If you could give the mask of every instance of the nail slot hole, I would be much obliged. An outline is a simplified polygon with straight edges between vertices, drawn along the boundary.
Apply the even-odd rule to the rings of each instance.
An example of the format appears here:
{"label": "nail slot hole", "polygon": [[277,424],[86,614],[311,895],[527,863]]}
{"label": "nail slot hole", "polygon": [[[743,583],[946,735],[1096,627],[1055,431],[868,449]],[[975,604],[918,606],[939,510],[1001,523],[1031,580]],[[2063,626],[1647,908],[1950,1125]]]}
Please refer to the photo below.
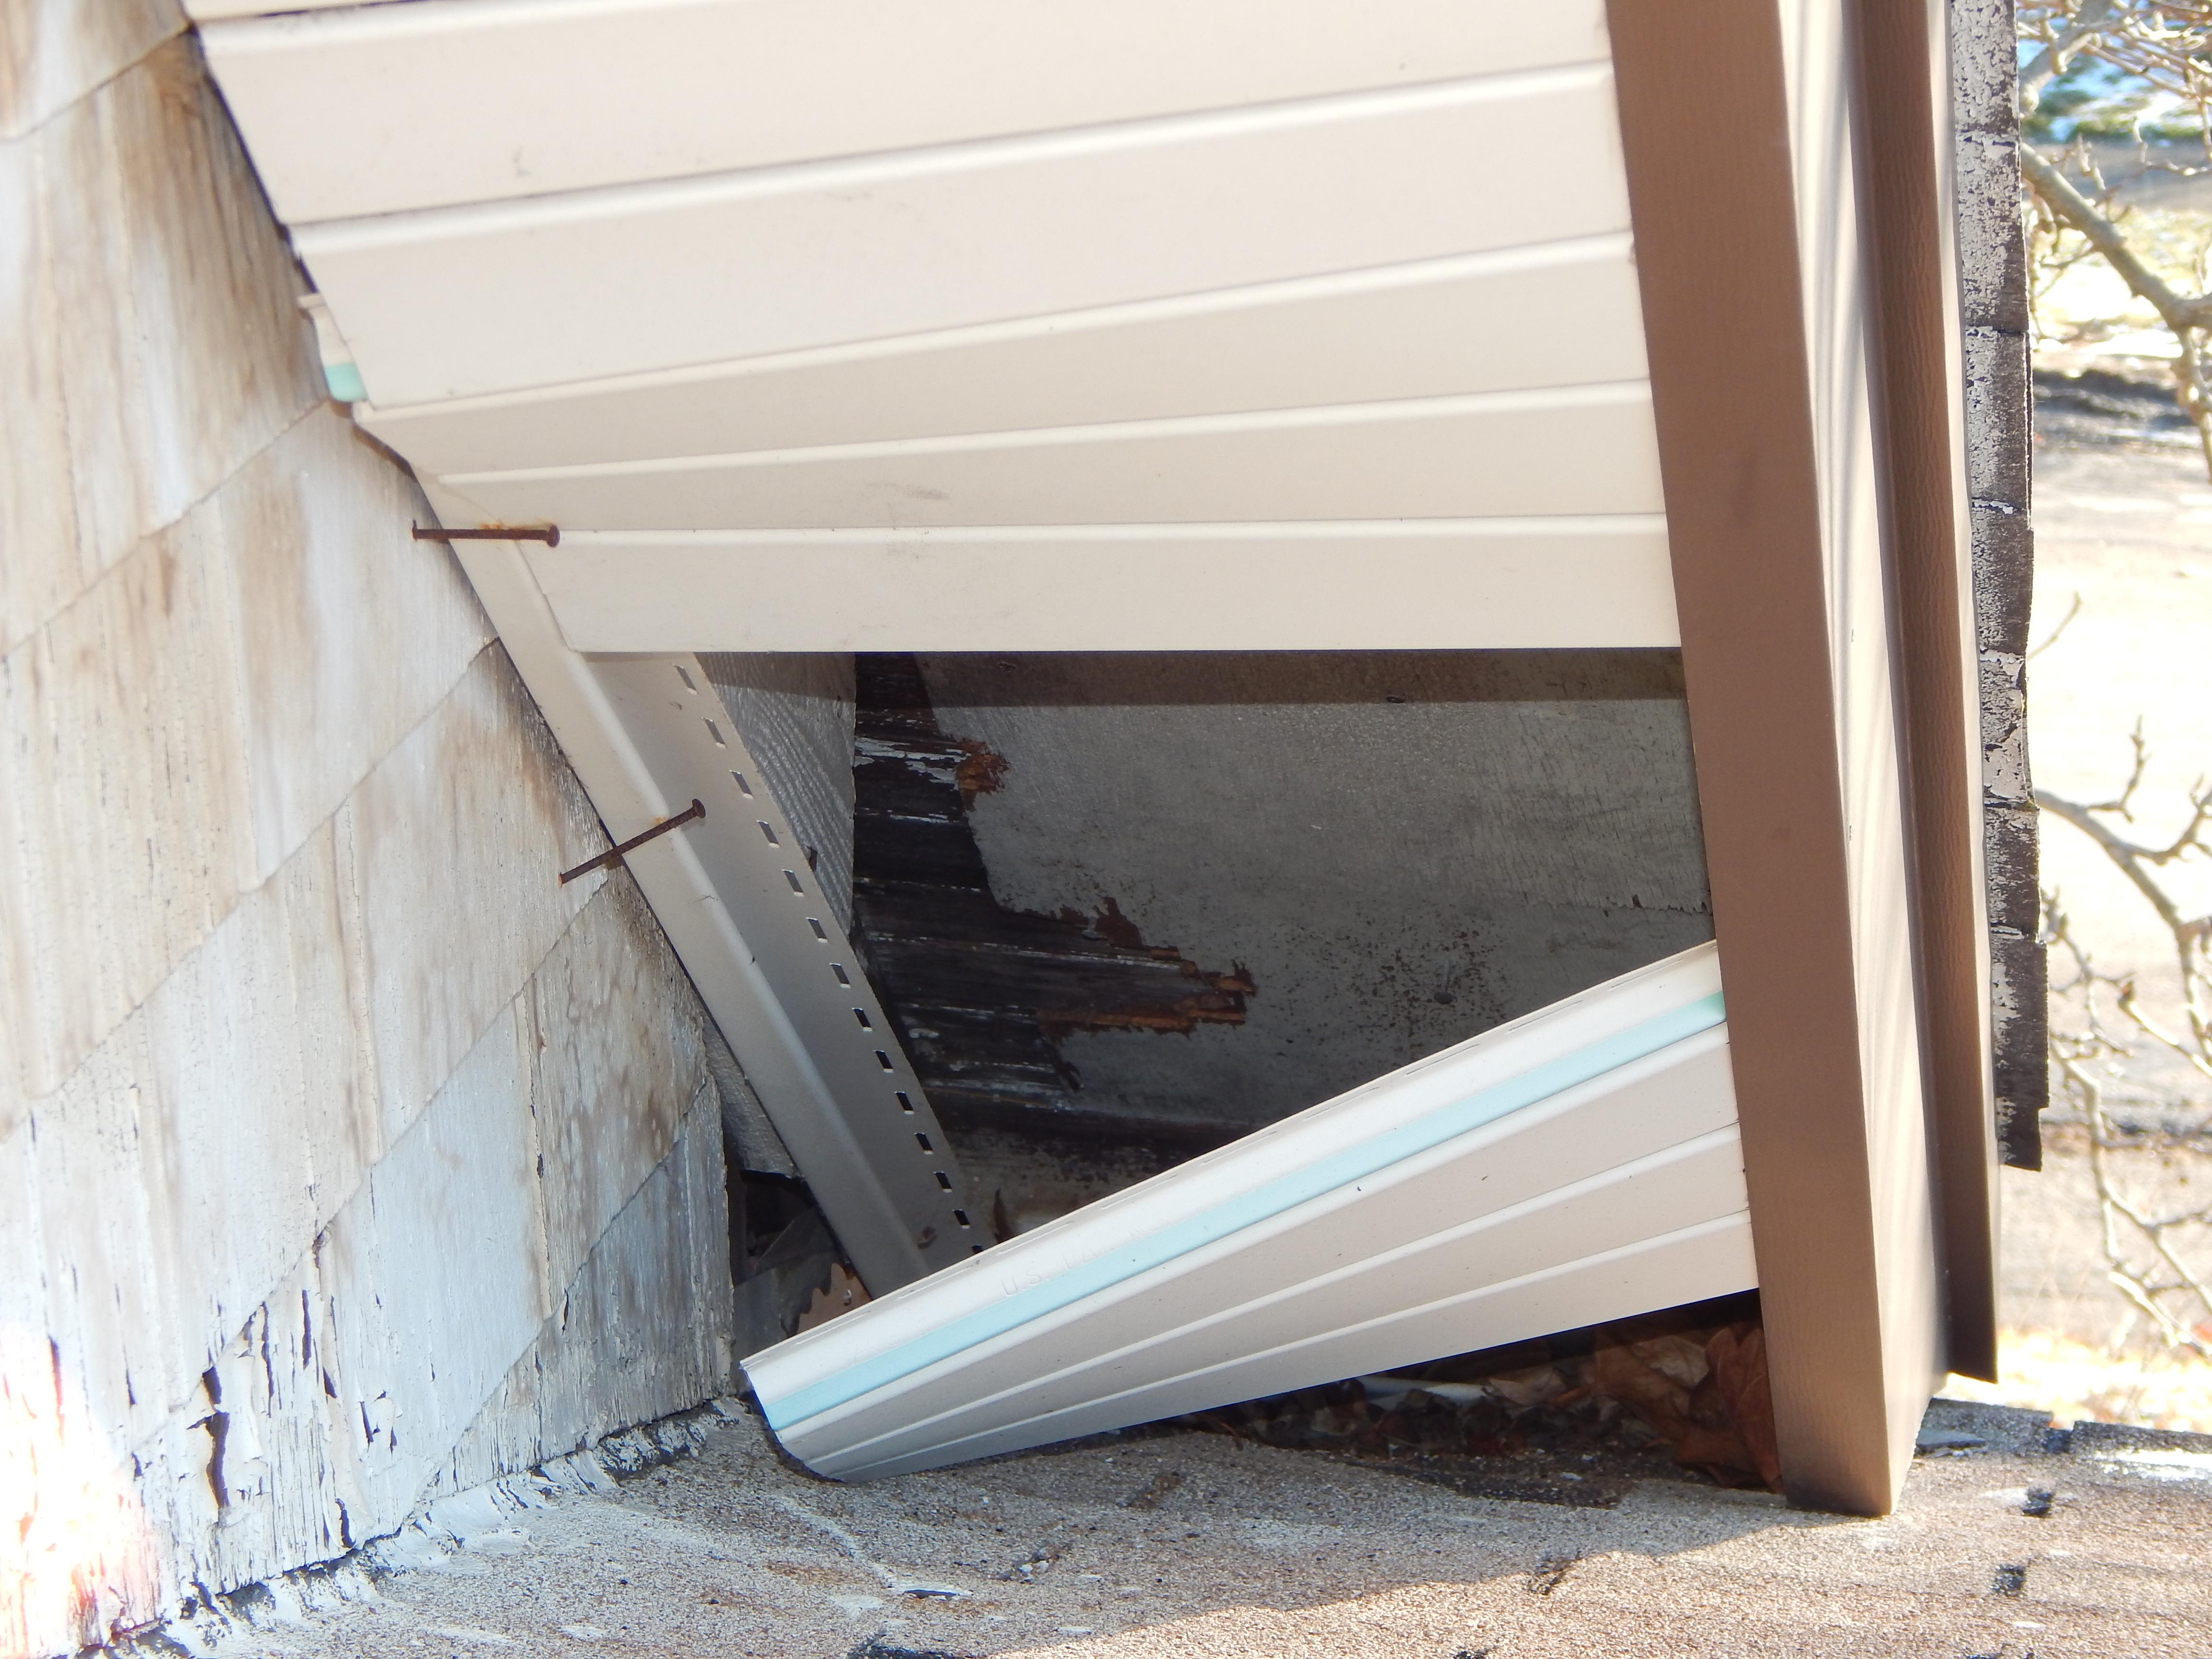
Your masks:
{"label": "nail slot hole", "polygon": [[829,938],[821,921],[816,918],[809,917],[807,920],[810,927],[818,940],[826,944]]}
{"label": "nail slot hole", "polygon": [[763,821],[757,821],[761,830],[769,844],[772,846],[781,845],[770,824]]}
{"label": "nail slot hole", "polygon": [[953,1213],[958,1226],[964,1230],[970,1229],[971,1224],[969,1217],[964,1210],[956,1209]]}
{"label": "nail slot hole", "polygon": [[934,1172],[935,1178],[942,1189],[948,1192],[952,1190],[952,1183],[947,1175],[941,1170]]}
{"label": "nail slot hole", "polygon": [[697,687],[687,671],[680,665],[673,665],[676,672],[687,690],[696,693]]}
{"label": "nail slot hole", "polygon": [[985,1247],[980,1244],[972,1244],[970,1248],[971,1254],[981,1254]]}
{"label": "nail slot hole", "polygon": [[748,797],[751,796],[753,793],[745,777],[739,772],[733,770],[729,774],[742,793]]}
{"label": "nail slot hole", "polygon": [[840,986],[850,987],[852,981],[844,966],[838,963],[832,963],[832,971]]}
{"label": "nail slot hole", "polygon": [[894,1064],[886,1052],[882,1050],[878,1050],[874,1052],[883,1070],[888,1073],[895,1070]]}
{"label": "nail slot hole", "polygon": [[793,871],[787,869],[782,872],[793,892],[796,895],[803,895],[805,890],[799,879]]}
{"label": "nail slot hole", "polygon": [[872,1030],[873,1027],[864,1008],[855,1007],[852,1010],[860,1026],[865,1030]]}
{"label": "nail slot hole", "polygon": [[915,1138],[921,1148],[926,1152],[933,1152],[933,1148],[928,1137],[926,1133],[917,1133]]}
{"label": "nail slot hole", "polygon": [[709,718],[702,721],[716,745],[726,747],[726,744],[715,722]]}
{"label": "nail slot hole", "polygon": [[912,1115],[915,1109],[908,1094],[903,1091],[895,1092],[902,1111]]}

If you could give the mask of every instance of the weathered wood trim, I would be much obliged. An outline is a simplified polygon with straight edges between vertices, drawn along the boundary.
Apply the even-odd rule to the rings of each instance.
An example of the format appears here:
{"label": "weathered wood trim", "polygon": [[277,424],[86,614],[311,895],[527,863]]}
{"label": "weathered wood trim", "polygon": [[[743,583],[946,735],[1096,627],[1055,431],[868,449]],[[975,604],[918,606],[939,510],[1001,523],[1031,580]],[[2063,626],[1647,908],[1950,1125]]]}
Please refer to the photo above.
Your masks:
{"label": "weathered wood trim", "polygon": [[1948,1368],[1992,1381],[1996,1376],[1996,1153],[1991,1091],[1988,945],[1981,840],[1978,682],[1967,529],[1947,23],[1945,0],[1856,0],[1859,159],[1875,327],[1875,412],[1899,659],[1899,697],[1907,762],[1922,1032],[1935,1158]]}
{"label": "weathered wood trim", "polygon": [[1951,44],[1956,118],[1955,160],[1969,499],[1982,697],[1984,856],[1989,908],[1996,1120],[2003,1164],[2030,1170],[2041,1168],[2039,1115],[2048,1103],[2046,965],[2041,944],[2038,830],[2025,720],[2033,556],[2026,251],[2020,199],[2016,40],[2013,0],[1953,0]]}
{"label": "weathered wood trim", "polygon": [[1610,0],[1609,16],[1682,639],[1684,663],[1785,1489],[1794,1504],[1878,1514],[1893,1503],[1893,1464],[1843,782],[1783,30],[1775,0]]}

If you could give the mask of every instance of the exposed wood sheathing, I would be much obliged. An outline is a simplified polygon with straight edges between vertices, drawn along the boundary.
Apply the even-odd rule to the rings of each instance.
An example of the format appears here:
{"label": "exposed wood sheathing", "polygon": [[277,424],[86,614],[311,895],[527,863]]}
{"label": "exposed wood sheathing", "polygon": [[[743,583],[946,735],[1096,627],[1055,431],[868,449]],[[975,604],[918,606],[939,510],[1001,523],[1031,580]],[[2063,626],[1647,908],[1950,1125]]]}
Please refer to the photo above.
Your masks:
{"label": "exposed wood sheathing", "polygon": [[1665,1302],[1745,1290],[1755,1279],[1715,951],[1700,945],[1383,1077],[746,1360],[746,1376],[781,1445],[819,1474],[862,1480],[934,1468],[1523,1339]]}
{"label": "exposed wood sheathing", "polygon": [[10,272],[0,346],[0,387],[6,388],[9,487],[0,499],[9,557],[0,562],[0,650],[9,650],[272,441],[316,396],[313,356],[295,349],[296,276],[219,106],[200,91],[196,52],[182,43],[139,57],[165,30],[157,18],[122,27],[137,7],[97,0],[12,0],[0,22],[0,47],[15,76],[13,107],[0,107],[0,209]]}
{"label": "exposed wood sheathing", "polygon": [[416,1502],[699,1400],[726,1382],[730,1312],[720,1138],[700,1006],[626,874],[558,886],[553,872],[604,848],[605,836],[445,550],[408,538],[423,503],[404,475],[319,397],[312,343],[292,306],[299,279],[196,59],[164,10],[17,2],[6,15],[0,173],[11,280],[0,287],[0,1652],[58,1653],[174,1609],[182,1599],[335,1555],[398,1523]]}
{"label": "exposed wood sheathing", "polygon": [[137,60],[163,40],[183,30],[186,21],[176,0],[5,0],[0,6],[0,140],[18,137],[86,95],[122,67]]}
{"label": "exposed wood sheathing", "polygon": [[1057,915],[1007,908],[997,900],[966,814],[977,798],[1002,786],[1008,763],[973,740],[950,738],[941,732],[911,656],[870,654],[860,658],[863,710],[856,740],[858,933],[933,1102],[955,1131],[1018,1127],[1048,1133],[1087,1132],[1104,1139],[1157,1138],[1164,1128],[1190,1149],[1233,1138],[1238,1125],[1161,1125],[1116,1107],[1121,1102],[1079,1099],[1080,1080],[1059,1058],[1054,1043],[1076,1030],[1188,1034],[1201,1024],[1242,1024],[1254,985],[1237,969],[1210,973],[1170,945],[1148,945],[1109,894],[1087,915],[1065,906]]}
{"label": "exposed wood sheathing", "polygon": [[1882,495],[1908,810],[1906,836],[1945,1333],[1942,1369],[1994,1382],[1996,1373],[1996,1146],[1991,1084],[1990,957],[1983,854],[1980,690],[1965,471],[1964,410],[1957,339],[1960,302],[1953,191],[1953,108],[1946,0],[1864,0],[1855,9],[1857,100],[1870,259],[1866,283],[1878,402],[1874,434]]}
{"label": "exposed wood sheathing", "polygon": [[1055,1048],[1097,1109],[1225,1134],[1259,1127],[1511,1018],[1710,938],[1705,873],[1677,657],[1655,652],[925,655],[919,660],[942,729],[1004,760],[1003,775],[968,811],[992,894],[1002,906],[1044,916],[1113,917],[1209,975],[1237,975],[1241,1018],[1200,1021],[1168,1035],[1068,1023]]}
{"label": "exposed wood sheathing", "polygon": [[1674,653],[1633,652],[908,656],[866,653],[859,659],[857,925],[876,981],[1000,1236],[1036,1224],[1490,1026],[1708,936],[1697,819]]}

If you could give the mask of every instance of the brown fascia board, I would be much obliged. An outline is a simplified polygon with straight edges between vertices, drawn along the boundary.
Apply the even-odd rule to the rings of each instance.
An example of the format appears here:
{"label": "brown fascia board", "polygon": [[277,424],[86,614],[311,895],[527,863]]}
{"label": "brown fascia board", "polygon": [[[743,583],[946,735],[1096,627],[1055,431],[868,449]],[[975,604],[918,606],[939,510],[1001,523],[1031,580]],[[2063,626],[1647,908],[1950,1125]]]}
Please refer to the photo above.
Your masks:
{"label": "brown fascia board", "polygon": [[[1917,1409],[1912,1367],[1886,1354],[1872,1141],[1878,1118],[1912,1105],[1869,1097],[1863,1065],[1843,787],[1783,39],[1775,0],[1610,0],[1609,15],[1694,744],[1785,1486],[1796,1504],[1879,1514],[1894,1503],[1900,1414]],[[1979,897],[1960,895],[1960,803],[1954,800],[1963,694],[1945,690],[1958,659],[1949,626],[1965,599],[1943,562],[1956,522],[1947,389],[1954,323],[1941,311],[1942,229],[1910,222],[1943,198],[1941,179],[1924,179],[1920,191],[1866,216],[1875,266],[1889,257],[1881,238],[1903,236],[1901,265],[1868,295],[1881,323],[1874,394],[1903,400],[1879,422],[1885,541],[1897,561],[1890,592],[1908,788],[1906,858],[1936,867],[1916,877],[1911,921],[1921,981],[1918,1020],[1942,1192],[1966,1188],[1958,1130],[1987,1061],[1967,980],[1981,945],[1957,936]],[[1982,1323],[1972,1291],[1990,1274],[1987,1226],[1968,1203],[1938,1237],[1966,1326],[1949,1343],[1971,1364]],[[1932,130],[1858,161],[1881,179],[1923,164]],[[1850,21],[1878,42],[1886,74],[1914,43],[1910,23],[1869,16]],[[1934,610],[1910,631],[1896,626],[1899,595]],[[1899,1271],[1893,1294],[1925,1297],[1915,1273]],[[1923,76],[1899,94],[1908,106],[1931,95]]]}
{"label": "brown fascia board", "polygon": [[1943,0],[1856,0],[1859,161],[1875,327],[1875,414],[1899,653],[1923,1049],[1936,1171],[1948,1365],[1953,1372],[1996,1380],[1996,1170],[1990,1020],[1990,955],[1982,839],[1979,682],[1965,477],[1948,7]]}

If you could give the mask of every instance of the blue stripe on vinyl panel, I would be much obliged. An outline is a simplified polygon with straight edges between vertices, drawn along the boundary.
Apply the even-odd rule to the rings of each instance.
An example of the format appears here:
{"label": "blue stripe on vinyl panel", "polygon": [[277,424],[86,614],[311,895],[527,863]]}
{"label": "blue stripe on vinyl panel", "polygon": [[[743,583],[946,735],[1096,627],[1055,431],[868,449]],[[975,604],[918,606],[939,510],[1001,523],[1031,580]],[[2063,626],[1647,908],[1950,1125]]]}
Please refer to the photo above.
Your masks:
{"label": "blue stripe on vinyl panel", "polygon": [[1716,993],[1433,1110],[1408,1123],[1264,1184],[1012,1294],[781,1398],[759,1401],[769,1422],[778,1433],[956,1354],[1475,1129],[1719,1025],[1725,1020],[1722,995]]}

